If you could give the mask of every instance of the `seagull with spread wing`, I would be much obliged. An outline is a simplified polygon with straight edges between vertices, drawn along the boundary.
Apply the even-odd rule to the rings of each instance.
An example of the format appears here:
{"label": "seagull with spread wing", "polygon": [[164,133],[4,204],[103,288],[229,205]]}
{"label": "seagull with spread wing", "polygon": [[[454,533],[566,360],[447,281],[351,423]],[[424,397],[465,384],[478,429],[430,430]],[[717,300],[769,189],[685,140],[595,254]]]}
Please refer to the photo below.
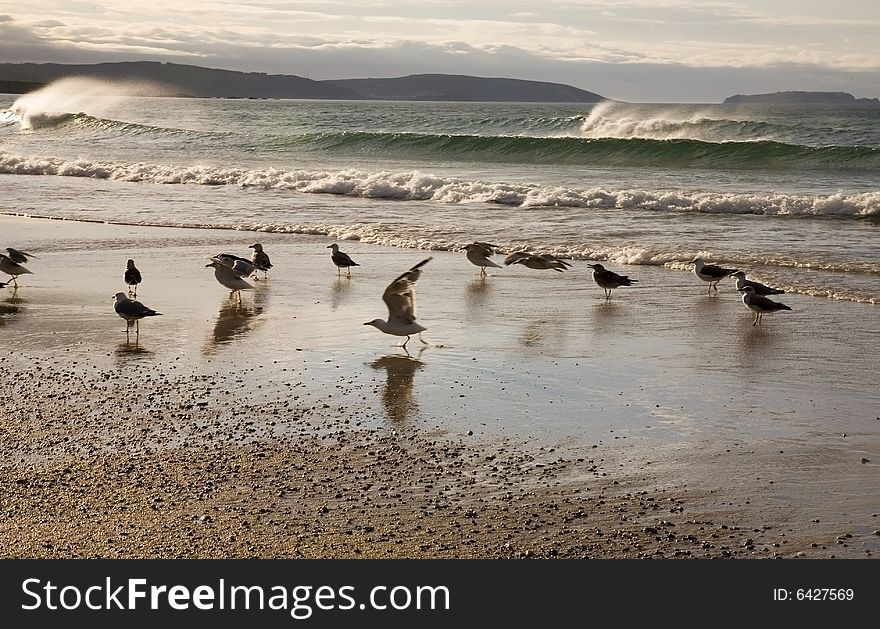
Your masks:
{"label": "seagull with spread wing", "polygon": [[504,265],[519,264],[537,270],[548,270],[550,269],[562,272],[571,267],[570,263],[551,254],[534,254],[523,252],[514,252],[507,257],[504,261]]}
{"label": "seagull with spread wing", "polygon": [[429,343],[421,337],[421,332],[428,329],[416,322],[415,311],[415,295],[414,290],[415,284],[421,273],[421,268],[433,258],[429,257],[416,265],[390,283],[384,292],[382,297],[388,308],[389,313],[387,321],[378,318],[363,324],[373,326],[387,334],[407,337],[407,340],[400,346],[405,348],[412,334],[418,334],[421,342],[427,345]]}
{"label": "seagull with spread wing", "polygon": [[480,276],[486,276],[486,267],[503,268],[489,258],[495,253],[496,245],[490,243],[480,242],[474,242],[469,244],[465,245],[466,256],[469,261],[480,268]]}
{"label": "seagull with spread wing", "polygon": [[17,276],[25,274],[31,274],[32,272],[19,263],[14,261],[11,257],[4,254],[0,254],[0,271],[9,275],[12,277],[13,284],[16,288],[18,287],[17,280]]}

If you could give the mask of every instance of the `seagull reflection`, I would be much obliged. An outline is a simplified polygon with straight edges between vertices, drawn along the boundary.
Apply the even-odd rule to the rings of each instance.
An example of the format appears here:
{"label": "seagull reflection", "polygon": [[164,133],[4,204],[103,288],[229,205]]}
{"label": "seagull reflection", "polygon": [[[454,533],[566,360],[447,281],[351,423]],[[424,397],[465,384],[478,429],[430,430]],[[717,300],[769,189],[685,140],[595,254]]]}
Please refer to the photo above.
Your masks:
{"label": "seagull reflection", "polygon": [[380,358],[368,365],[377,370],[384,369],[387,375],[386,383],[382,391],[382,400],[383,406],[389,418],[396,422],[403,422],[418,412],[419,408],[413,393],[413,382],[415,373],[423,367],[425,363],[413,357],[394,354]]}
{"label": "seagull reflection", "polygon": [[255,318],[263,311],[265,300],[265,291],[255,291],[253,305],[237,299],[233,296],[227,297],[221,304],[208,346],[204,353],[208,354],[219,347],[228,344],[251,329]]}
{"label": "seagull reflection", "polygon": [[0,302],[0,326],[4,326],[17,318],[18,315],[22,313],[23,310],[22,305],[26,303],[25,299],[16,296],[17,290],[16,288],[9,297]]}
{"label": "seagull reflection", "polygon": [[136,335],[133,341],[129,340],[119,343],[115,351],[115,355],[119,360],[130,359],[145,358],[150,356],[154,353],[152,351],[140,345],[138,337]]}
{"label": "seagull reflection", "polygon": [[490,294],[491,282],[487,281],[487,276],[480,276],[468,282],[465,286],[465,294],[464,296],[468,319],[472,321],[483,320],[487,318],[487,314],[494,319],[494,313],[487,312],[487,304]]}
{"label": "seagull reflection", "polygon": [[348,275],[340,275],[331,283],[331,309],[336,310],[338,306],[348,298],[347,292],[351,289],[352,283],[352,278]]}
{"label": "seagull reflection", "polygon": [[619,321],[615,321],[622,312],[622,307],[610,300],[603,300],[602,302],[594,304],[590,311],[594,329],[598,333],[612,333],[620,329]]}

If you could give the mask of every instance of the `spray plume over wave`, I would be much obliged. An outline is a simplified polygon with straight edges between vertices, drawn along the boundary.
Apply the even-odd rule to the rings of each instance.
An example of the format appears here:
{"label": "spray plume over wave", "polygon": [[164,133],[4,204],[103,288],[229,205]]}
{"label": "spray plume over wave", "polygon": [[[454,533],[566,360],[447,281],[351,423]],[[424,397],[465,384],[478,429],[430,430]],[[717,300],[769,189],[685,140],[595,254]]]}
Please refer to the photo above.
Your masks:
{"label": "spray plume over wave", "polygon": [[116,82],[83,77],[69,77],[55,81],[44,87],[19,97],[0,120],[9,120],[19,123],[25,130],[57,125],[72,118],[75,114],[86,113],[92,116],[105,116],[111,113],[121,102],[130,97],[139,96],[162,95],[167,90],[159,85],[143,82]]}

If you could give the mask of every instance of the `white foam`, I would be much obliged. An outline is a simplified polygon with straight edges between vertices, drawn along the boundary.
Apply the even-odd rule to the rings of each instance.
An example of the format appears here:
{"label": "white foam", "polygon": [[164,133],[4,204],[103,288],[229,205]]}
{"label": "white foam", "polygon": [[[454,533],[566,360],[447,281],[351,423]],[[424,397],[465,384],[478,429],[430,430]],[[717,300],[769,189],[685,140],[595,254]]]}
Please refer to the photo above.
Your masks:
{"label": "white foam", "polygon": [[880,191],[847,194],[842,192],[824,196],[765,193],[757,194],[644,190],[640,189],[607,190],[599,187],[580,189],[498,182],[474,181],[443,177],[420,171],[389,172],[356,170],[324,171],[225,168],[213,166],[184,166],[136,163],[132,164],[34,157],[21,157],[0,151],[0,174],[57,175],[164,184],[225,185],[293,190],[304,193],[331,194],[354,197],[450,203],[489,203],[528,208],[553,207],[648,210],[662,212],[697,212],[713,214],[751,214],[773,216],[826,216],[857,217],[880,216]]}

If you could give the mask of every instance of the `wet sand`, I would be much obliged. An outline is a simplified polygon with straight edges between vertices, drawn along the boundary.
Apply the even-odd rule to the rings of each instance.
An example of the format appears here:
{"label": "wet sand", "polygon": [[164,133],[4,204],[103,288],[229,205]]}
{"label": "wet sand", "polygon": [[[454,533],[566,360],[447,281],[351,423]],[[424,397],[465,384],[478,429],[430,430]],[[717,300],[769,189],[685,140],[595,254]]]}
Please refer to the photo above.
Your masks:
{"label": "wet sand", "polygon": [[[565,273],[505,267],[482,279],[462,253],[388,249],[345,240],[338,244],[359,263],[351,278],[337,276],[324,237],[228,231],[134,227],[0,216],[5,244],[36,253],[17,291],[0,288],[0,374],[4,383],[0,417],[3,499],[0,552],[5,557],[869,557],[880,551],[876,482],[880,448],[876,306],[794,295],[778,297],[795,311],[767,318],[756,328],[730,282],[714,296],[688,271],[640,266],[616,269],[640,280],[637,287],[618,289],[607,303],[581,260]],[[410,340],[408,354],[364,321],[386,315],[380,294],[394,276],[432,255],[417,286],[417,307],[430,347]],[[215,280],[206,259],[222,250],[246,257],[255,241],[262,242],[275,267],[239,305]],[[137,299],[164,314],[144,321],[129,339],[111,306],[129,256],[145,275]]]}

